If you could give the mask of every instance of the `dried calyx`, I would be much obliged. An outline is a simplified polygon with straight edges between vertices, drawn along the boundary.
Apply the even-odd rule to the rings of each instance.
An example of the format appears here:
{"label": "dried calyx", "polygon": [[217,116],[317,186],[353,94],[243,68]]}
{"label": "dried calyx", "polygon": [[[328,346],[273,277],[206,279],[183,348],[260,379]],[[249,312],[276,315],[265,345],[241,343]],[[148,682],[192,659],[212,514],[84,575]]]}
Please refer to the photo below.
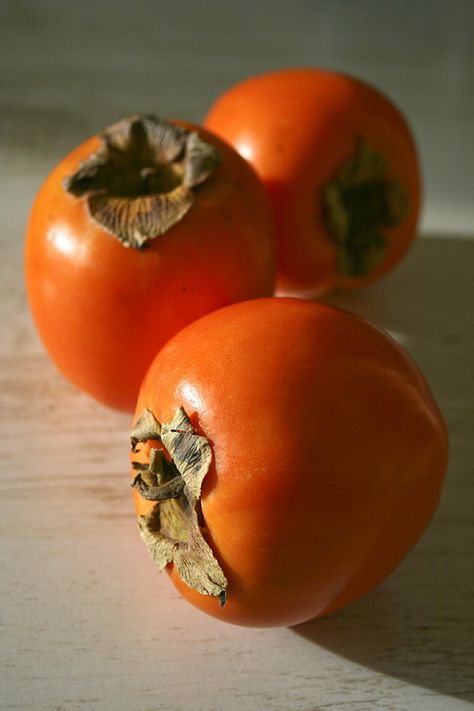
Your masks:
{"label": "dried calyx", "polygon": [[206,438],[194,432],[193,427],[184,409],[179,408],[170,424],[159,423],[149,410],[145,410],[138,420],[131,435],[131,451],[135,454],[140,451],[139,444],[154,440],[160,441],[164,449],[151,447],[147,464],[136,460],[132,464],[137,473],[132,485],[145,499],[157,502],[151,513],[145,516],[140,516],[138,521],[140,534],[157,566],[161,571],[168,563],[173,563],[182,580],[190,587],[203,594],[216,596],[222,607],[226,601],[227,580],[209,545],[205,540],[202,531],[205,527],[200,504],[202,482],[209,468],[212,457],[212,450]]}
{"label": "dried calyx", "polygon": [[203,141],[196,131],[190,131],[162,120],[152,115],[138,115],[123,120],[105,130],[100,136],[101,142],[99,149],[83,162],[76,173],[65,179],[64,188],[77,198],[85,197],[91,217],[126,247],[141,248],[149,241],[164,233],[185,216],[195,200],[194,189],[210,177],[219,161],[217,150]]}
{"label": "dried calyx", "polygon": [[408,212],[408,197],[405,190],[397,182],[386,179],[387,166],[385,159],[368,145],[364,139],[359,138],[355,152],[340,169],[337,174],[323,189],[324,221],[329,234],[336,244],[339,270],[344,274],[351,276],[365,276],[384,260],[387,240],[383,233],[384,229],[394,227],[402,222]]}

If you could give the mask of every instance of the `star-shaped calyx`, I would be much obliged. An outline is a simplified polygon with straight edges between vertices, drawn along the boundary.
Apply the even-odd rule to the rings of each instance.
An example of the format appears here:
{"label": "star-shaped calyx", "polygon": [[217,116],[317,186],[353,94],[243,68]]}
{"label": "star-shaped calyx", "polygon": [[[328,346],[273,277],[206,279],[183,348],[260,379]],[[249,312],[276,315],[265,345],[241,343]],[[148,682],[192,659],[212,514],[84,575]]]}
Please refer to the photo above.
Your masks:
{"label": "star-shaped calyx", "polygon": [[160,119],[152,115],[137,115],[123,120],[105,130],[101,135],[99,149],[85,160],[74,174],[65,179],[64,186],[68,192],[78,198],[85,198],[91,218],[127,247],[140,248],[168,230],[190,210],[195,200],[195,188],[210,178],[219,161],[219,156],[215,148],[202,140],[196,131],[191,131]]}
{"label": "star-shaped calyx", "polygon": [[384,157],[371,148],[363,138],[359,136],[354,154],[341,166],[336,176],[324,185],[322,196],[324,209],[324,222],[329,235],[336,245],[339,272],[349,276],[365,276],[385,259],[387,241],[385,231],[400,224],[407,215],[409,206],[407,193],[398,182],[387,178],[387,164]]}

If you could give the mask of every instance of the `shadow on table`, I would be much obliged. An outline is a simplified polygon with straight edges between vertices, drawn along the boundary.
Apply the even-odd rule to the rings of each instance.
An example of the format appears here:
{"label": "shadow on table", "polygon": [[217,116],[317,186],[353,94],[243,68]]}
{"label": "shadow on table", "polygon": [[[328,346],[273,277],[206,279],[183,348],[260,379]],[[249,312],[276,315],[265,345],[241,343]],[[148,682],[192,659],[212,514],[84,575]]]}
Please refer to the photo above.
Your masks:
{"label": "shadow on table", "polygon": [[473,239],[449,238],[419,238],[402,260],[391,272],[372,284],[362,288],[333,294],[323,299],[327,303],[359,313],[378,325],[403,336],[404,329],[413,330],[416,336],[430,335],[434,337],[439,334],[440,325],[453,337],[452,331],[469,321],[472,326],[473,313],[466,310],[473,301],[472,285],[474,272],[474,235]]}
{"label": "shadow on table", "polygon": [[[458,571],[452,584],[450,572],[440,586],[429,569],[417,571],[417,580],[425,573],[431,584],[421,586],[406,575],[398,575],[362,599],[326,618],[311,621],[291,628],[293,632],[339,656],[377,672],[438,693],[474,702],[474,595],[465,589],[469,583],[465,578],[464,591],[457,584],[466,571]],[[430,587],[434,592],[430,598]]]}
{"label": "shadow on table", "polygon": [[420,239],[400,267],[377,284],[355,292],[331,296],[327,302],[359,313],[392,332],[411,353],[428,376],[447,418],[451,439],[451,457],[442,504],[431,527],[399,570],[384,584],[362,599],[326,618],[309,622],[292,628],[293,632],[338,655],[372,670],[439,693],[474,702],[474,580],[472,539],[474,500],[470,474],[472,462],[471,436],[467,414],[472,411],[473,383],[468,363],[473,341],[472,284],[474,269],[474,244],[466,240]]}

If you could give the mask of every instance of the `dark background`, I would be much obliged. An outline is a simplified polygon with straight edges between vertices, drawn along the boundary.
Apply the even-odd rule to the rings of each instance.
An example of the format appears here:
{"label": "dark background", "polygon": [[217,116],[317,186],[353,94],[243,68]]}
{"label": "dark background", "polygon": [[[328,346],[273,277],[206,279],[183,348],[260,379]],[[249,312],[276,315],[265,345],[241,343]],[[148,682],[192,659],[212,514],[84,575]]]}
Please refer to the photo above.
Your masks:
{"label": "dark background", "polygon": [[26,190],[26,198],[32,197],[38,181],[61,155],[90,134],[131,113],[151,111],[163,116],[200,122],[212,101],[231,84],[251,74],[286,66],[310,65],[328,67],[355,74],[384,90],[405,112],[418,141],[424,171],[426,191],[423,231],[468,233],[474,223],[472,188],[474,181],[472,119],[474,111],[474,3],[470,0],[377,0],[241,0],[234,2],[210,0],[169,2],[145,0],[82,0],[78,3],[64,0],[2,0],[0,7],[0,145],[3,167],[11,175],[11,200],[19,190]]}

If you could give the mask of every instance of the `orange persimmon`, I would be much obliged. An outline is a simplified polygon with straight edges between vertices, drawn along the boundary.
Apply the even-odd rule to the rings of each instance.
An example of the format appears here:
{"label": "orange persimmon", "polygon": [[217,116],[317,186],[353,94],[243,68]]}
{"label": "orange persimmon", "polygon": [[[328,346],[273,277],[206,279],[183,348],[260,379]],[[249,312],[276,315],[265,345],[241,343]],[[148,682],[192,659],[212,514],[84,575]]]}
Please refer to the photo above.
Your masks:
{"label": "orange persimmon", "polygon": [[153,116],[134,116],[113,126],[100,135],[92,137],[61,160],[44,182],[33,206],[28,227],[25,256],[27,290],[33,316],[46,349],[61,371],[80,388],[110,406],[133,411],[142,377],[159,348],[181,328],[210,311],[240,300],[271,295],[274,283],[274,237],[271,212],[265,192],[251,167],[230,147],[204,129],[188,124],[163,121]]}
{"label": "orange persimmon", "polygon": [[303,68],[275,71],[251,77],[235,85],[218,97],[205,118],[204,125],[236,148],[253,166],[263,182],[272,202],[278,234],[278,287],[280,292],[317,295],[339,287],[348,288],[362,285],[383,275],[398,262],[415,237],[420,206],[420,170],[414,141],[406,120],[392,102],[377,89],[354,77],[322,69]]}
{"label": "orange persimmon", "polygon": [[184,597],[206,613],[235,624],[257,626],[291,625],[334,611],[369,591],[396,568],[424,531],[437,507],[447,466],[448,438],[443,418],[425,380],[413,361],[395,341],[360,317],[303,299],[269,298],[235,304],[201,318],[172,338],[155,358],[140,390],[132,439],[135,498],[142,536],[158,566],[166,569]]}

